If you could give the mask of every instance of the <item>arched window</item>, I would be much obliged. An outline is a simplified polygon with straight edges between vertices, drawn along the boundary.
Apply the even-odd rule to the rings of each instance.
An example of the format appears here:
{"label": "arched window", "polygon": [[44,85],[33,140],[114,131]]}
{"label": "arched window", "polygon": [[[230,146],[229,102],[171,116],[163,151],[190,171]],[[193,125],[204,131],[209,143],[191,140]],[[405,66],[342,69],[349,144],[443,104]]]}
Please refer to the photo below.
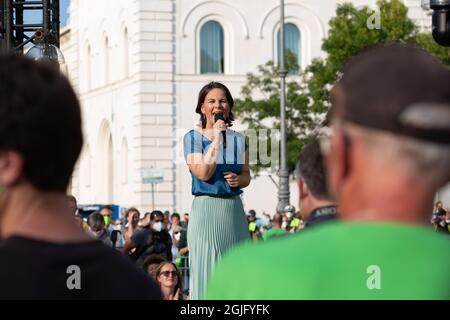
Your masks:
{"label": "arched window", "polygon": [[[299,72],[299,66],[301,65],[300,56],[300,36],[301,38],[300,32],[296,25],[292,23],[286,23],[284,26],[285,35],[284,39],[285,45],[285,58],[292,54],[296,58],[296,62],[298,66],[298,68],[290,69],[288,74],[296,74]],[[277,48],[278,66],[280,63],[280,57],[281,59],[280,52],[280,30],[278,30],[277,37]]]}
{"label": "arched window", "polygon": [[201,66],[200,71],[202,74],[209,73],[224,73],[224,34],[223,29],[219,23],[215,21],[209,21],[202,26],[200,33],[200,40]]}

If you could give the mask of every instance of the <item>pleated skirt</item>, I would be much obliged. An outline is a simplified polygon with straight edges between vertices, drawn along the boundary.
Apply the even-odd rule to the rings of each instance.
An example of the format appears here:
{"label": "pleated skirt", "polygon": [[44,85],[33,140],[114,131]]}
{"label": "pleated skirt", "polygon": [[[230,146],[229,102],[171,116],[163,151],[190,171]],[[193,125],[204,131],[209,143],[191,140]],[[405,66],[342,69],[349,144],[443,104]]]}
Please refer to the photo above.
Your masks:
{"label": "pleated skirt", "polygon": [[203,299],[210,278],[214,270],[216,263],[231,249],[243,241],[250,240],[247,218],[246,218],[241,199],[239,196],[230,198],[220,198],[205,196],[196,196],[193,201],[192,208],[190,214],[189,225],[187,237],[189,250],[190,270],[190,300],[197,300]]}

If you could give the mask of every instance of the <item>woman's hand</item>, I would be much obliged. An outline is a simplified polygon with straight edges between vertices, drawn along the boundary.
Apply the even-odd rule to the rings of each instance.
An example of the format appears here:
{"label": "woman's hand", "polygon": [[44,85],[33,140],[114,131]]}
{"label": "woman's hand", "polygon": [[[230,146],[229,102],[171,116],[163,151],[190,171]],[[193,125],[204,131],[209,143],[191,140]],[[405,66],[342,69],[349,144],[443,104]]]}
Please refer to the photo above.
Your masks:
{"label": "woman's hand", "polygon": [[230,186],[231,187],[235,188],[240,186],[239,175],[236,174],[232,172],[224,172],[223,174],[225,179]]}
{"label": "woman's hand", "polygon": [[214,137],[215,139],[219,139],[221,138],[221,134],[222,132],[226,132],[227,127],[224,121],[222,120],[217,120],[219,121],[215,122],[213,127],[214,133]]}

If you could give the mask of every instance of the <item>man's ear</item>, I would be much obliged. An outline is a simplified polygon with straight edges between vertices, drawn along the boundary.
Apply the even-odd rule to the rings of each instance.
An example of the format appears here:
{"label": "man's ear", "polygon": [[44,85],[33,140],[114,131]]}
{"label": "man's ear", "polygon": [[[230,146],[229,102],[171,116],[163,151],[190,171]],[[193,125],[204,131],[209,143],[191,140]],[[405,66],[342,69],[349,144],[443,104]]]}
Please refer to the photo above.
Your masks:
{"label": "man's ear", "polygon": [[309,189],[308,187],[301,177],[298,177],[297,179],[299,190],[299,198],[302,199],[309,195]]}
{"label": "man's ear", "polygon": [[348,151],[349,153],[348,146],[345,141],[345,137],[343,132],[339,129],[334,128],[334,131],[331,137],[329,154],[326,159],[327,169],[327,175],[328,187],[329,191],[332,196],[336,197],[339,191],[339,187],[345,179],[348,174]]}
{"label": "man's ear", "polygon": [[18,181],[22,175],[23,169],[23,157],[19,153],[12,151],[6,151],[0,153],[0,185],[7,187],[14,185]]}

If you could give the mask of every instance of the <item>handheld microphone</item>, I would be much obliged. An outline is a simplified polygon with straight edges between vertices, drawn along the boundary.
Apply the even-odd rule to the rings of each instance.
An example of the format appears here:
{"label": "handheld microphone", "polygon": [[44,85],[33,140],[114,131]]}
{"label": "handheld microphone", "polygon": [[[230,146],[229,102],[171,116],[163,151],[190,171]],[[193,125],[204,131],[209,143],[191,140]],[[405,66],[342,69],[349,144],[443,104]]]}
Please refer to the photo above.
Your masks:
{"label": "handheld microphone", "polygon": [[[219,112],[214,114],[214,121],[216,122],[220,120],[224,121],[225,122],[224,116],[222,112]],[[224,150],[226,147],[226,130],[224,131],[222,131],[223,142]]]}

